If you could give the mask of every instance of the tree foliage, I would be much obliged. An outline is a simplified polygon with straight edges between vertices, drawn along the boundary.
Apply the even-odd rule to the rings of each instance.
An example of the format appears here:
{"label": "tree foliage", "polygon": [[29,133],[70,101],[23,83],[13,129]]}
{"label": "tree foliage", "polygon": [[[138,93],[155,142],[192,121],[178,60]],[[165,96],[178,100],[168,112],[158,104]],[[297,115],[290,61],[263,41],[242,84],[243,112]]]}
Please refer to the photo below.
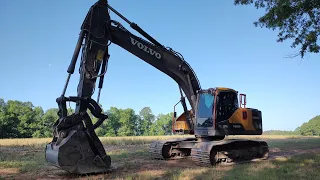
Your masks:
{"label": "tree foliage", "polygon": [[295,48],[300,47],[300,52],[294,56],[300,55],[303,59],[306,53],[319,53],[320,47],[319,43],[320,25],[320,0],[295,0],[291,1],[285,0],[235,0],[234,3],[236,5],[246,5],[253,4],[257,9],[261,8],[266,10],[266,13],[256,21],[254,23],[255,27],[259,26],[274,30],[277,29],[279,30],[277,42],[283,42],[289,39],[293,40],[290,48]]}
{"label": "tree foliage", "polygon": [[140,132],[138,132],[142,135],[151,135],[150,129],[153,122],[154,122],[155,118],[154,114],[152,112],[150,107],[144,107],[139,113],[139,126]]}
{"label": "tree foliage", "polygon": [[6,102],[2,99],[1,98],[0,105],[0,137],[32,137],[32,134],[39,128],[38,126],[40,119],[42,111],[41,107],[38,107],[34,108],[31,102],[23,102],[10,100]]}
{"label": "tree foliage", "polygon": [[299,130],[300,130],[301,135],[306,136],[320,136],[320,115],[316,116],[307,122],[302,124]]}
{"label": "tree foliage", "polygon": [[157,116],[157,120],[151,125],[150,131],[150,135],[169,135],[171,133],[172,127],[172,121],[173,113],[168,113],[170,114],[160,114]]}
{"label": "tree foliage", "polygon": [[298,127],[293,131],[287,131],[275,130],[271,130],[263,132],[264,135],[294,135],[311,136],[320,136],[320,115],[318,115],[311,119],[307,122],[303,123],[302,125]]}
{"label": "tree foliage", "polygon": [[[0,99],[0,138],[19,138],[42,137],[52,137],[52,126],[59,118],[57,114],[59,108],[50,108],[45,111],[40,107],[34,107],[31,102],[23,102],[10,100],[6,102],[2,99]],[[154,135],[164,135],[171,134],[171,122],[172,114],[161,114],[157,116],[154,115],[150,107],[143,107],[138,114],[131,108],[122,109],[114,107],[110,107],[110,109],[104,111],[104,113],[108,114],[109,118],[103,122],[103,124],[95,130],[98,136],[131,136]],[[91,118],[93,123],[97,122],[97,120],[88,110],[88,113]],[[69,107],[68,112],[69,115],[75,112]]]}

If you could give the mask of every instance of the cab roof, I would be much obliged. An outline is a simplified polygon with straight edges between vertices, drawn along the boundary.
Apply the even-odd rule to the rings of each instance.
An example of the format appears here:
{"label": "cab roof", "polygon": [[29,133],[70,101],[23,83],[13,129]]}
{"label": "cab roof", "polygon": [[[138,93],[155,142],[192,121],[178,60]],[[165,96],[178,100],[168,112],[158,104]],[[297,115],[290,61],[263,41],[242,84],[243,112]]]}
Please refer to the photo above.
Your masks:
{"label": "cab roof", "polygon": [[221,91],[232,91],[236,93],[237,93],[239,92],[231,88],[223,87],[216,87],[216,90]]}

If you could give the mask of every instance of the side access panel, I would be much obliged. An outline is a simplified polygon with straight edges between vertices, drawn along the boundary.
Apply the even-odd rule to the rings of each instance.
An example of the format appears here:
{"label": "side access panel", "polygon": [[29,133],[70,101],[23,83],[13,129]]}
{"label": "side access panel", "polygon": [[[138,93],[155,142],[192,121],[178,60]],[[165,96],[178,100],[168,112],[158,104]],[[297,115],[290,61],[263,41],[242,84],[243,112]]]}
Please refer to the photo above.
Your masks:
{"label": "side access panel", "polygon": [[238,108],[229,119],[227,124],[223,124],[223,123],[218,125],[218,128],[222,128],[227,127],[228,129],[227,131],[228,135],[261,135],[263,131],[262,126],[262,114],[260,110],[249,108]]}

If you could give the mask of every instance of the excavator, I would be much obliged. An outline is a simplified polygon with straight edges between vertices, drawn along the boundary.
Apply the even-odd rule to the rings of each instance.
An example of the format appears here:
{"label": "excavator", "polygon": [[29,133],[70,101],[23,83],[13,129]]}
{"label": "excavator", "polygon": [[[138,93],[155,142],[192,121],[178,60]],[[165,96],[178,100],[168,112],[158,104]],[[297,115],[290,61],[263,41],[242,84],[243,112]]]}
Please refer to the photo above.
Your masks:
{"label": "excavator", "polygon": [[[164,46],[148,34],[135,23],[130,21],[109,5],[107,0],[98,0],[90,8],[81,26],[81,31],[69,66],[67,70],[68,74],[62,93],[56,100],[59,109],[58,113],[59,119],[53,124],[53,140],[45,146],[45,158],[48,163],[70,173],[77,174],[105,173],[112,169],[110,156],[106,153],[103,145],[94,131],[109,117],[102,110],[99,104],[100,95],[107,69],[110,55],[108,49],[111,43],[115,44],[172,78],[178,85],[181,97],[177,104],[181,103],[184,111],[178,118],[174,108],[172,126],[172,133],[177,134],[188,134],[192,137],[171,139],[151,142],[149,150],[152,159],[166,160],[170,159],[187,158],[200,166],[207,166],[211,167],[223,163],[231,163],[264,159],[268,159],[268,144],[264,141],[234,138],[225,138],[230,135],[262,135],[262,114],[260,110],[253,108],[246,108],[246,94],[240,94],[232,88],[219,87],[203,89],[194,71],[181,54],[168,47]],[[76,96],[66,96],[66,91],[71,76],[74,71],[81,50],[79,70],[80,76]],[[138,37],[126,29],[121,23],[110,18],[110,10],[126,22],[144,38]],[[71,102],[75,103],[75,110],[74,114],[68,114],[67,104]],[[92,99],[96,86],[98,82],[98,90],[97,100]],[[91,114],[98,119],[96,123],[92,123]],[[192,109],[188,110],[186,99]]]}

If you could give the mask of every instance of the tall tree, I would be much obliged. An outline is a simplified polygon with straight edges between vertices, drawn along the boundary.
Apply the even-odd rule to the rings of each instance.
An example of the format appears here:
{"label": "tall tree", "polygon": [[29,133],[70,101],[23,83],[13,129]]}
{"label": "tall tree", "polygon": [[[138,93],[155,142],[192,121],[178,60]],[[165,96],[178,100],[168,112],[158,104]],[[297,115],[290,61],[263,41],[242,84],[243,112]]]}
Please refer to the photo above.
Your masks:
{"label": "tall tree", "polygon": [[139,133],[142,135],[150,135],[150,130],[152,123],[155,119],[155,117],[152,112],[150,107],[144,107],[139,113],[140,118],[139,119],[139,123],[138,128],[140,131]]}
{"label": "tall tree", "polygon": [[33,125],[32,124],[34,121],[34,117],[33,106],[31,102],[25,102],[9,100],[7,103],[7,114],[9,117],[9,121],[11,121],[15,122],[15,125],[11,128],[15,128],[18,132],[18,137],[32,137],[32,134],[35,130]]}
{"label": "tall tree", "polygon": [[19,121],[19,120],[16,116],[16,115],[8,111],[8,104],[2,99],[0,99],[0,138],[12,138],[19,137],[19,132],[17,128]]}
{"label": "tall tree", "polygon": [[105,128],[105,132],[104,136],[118,136],[118,132],[120,127],[121,127],[120,118],[120,112],[121,110],[115,107],[110,107],[110,108],[106,113],[108,116],[108,118],[105,123],[104,130]]}
{"label": "tall tree", "polygon": [[150,131],[151,135],[170,135],[172,131],[172,119],[173,113],[169,113],[167,114],[160,114],[157,116],[157,120],[152,125],[150,129],[151,129]]}
{"label": "tall tree", "polygon": [[57,116],[58,108],[51,108],[47,110],[42,117],[42,123],[38,125],[41,127],[38,133],[37,131],[37,134],[34,134],[34,136],[39,137],[52,137],[52,127],[55,122],[59,119],[59,118],[58,114]]}
{"label": "tall tree", "polygon": [[120,111],[120,117],[119,121],[121,124],[121,126],[118,131],[118,135],[121,136],[134,136],[136,134],[135,130],[137,118],[137,116],[134,111],[133,109],[129,108],[121,110]]}
{"label": "tall tree", "polygon": [[32,124],[33,129],[34,129],[36,130],[32,133],[32,137],[43,137],[45,136],[41,136],[41,132],[44,127],[43,124],[43,118],[44,112],[42,108],[43,107],[35,107],[34,110],[34,118]]}
{"label": "tall tree", "polygon": [[248,5],[253,4],[257,9],[261,8],[266,10],[266,13],[256,21],[254,23],[255,27],[259,26],[274,30],[277,29],[279,30],[277,42],[282,42],[292,38],[293,41],[290,48],[295,48],[300,45],[300,51],[293,56],[299,56],[304,57],[306,53],[319,53],[320,48],[319,44],[320,26],[320,0],[296,0],[292,1],[284,0],[235,0],[234,3],[236,5]]}
{"label": "tall tree", "polygon": [[[98,136],[117,136],[117,134],[120,124],[119,119],[119,112],[117,108],[113,107],[111,107],[108,111],[104,112],[103,107],[102,109],[103,113],[108,115],[108,119],[105,120],[95,131]],[[90,112],[89,115],[90,113],[94,124],[95,123],[96,123],[98,119],[94,117]],[[100,107],[102,106],[99,103]]]}

